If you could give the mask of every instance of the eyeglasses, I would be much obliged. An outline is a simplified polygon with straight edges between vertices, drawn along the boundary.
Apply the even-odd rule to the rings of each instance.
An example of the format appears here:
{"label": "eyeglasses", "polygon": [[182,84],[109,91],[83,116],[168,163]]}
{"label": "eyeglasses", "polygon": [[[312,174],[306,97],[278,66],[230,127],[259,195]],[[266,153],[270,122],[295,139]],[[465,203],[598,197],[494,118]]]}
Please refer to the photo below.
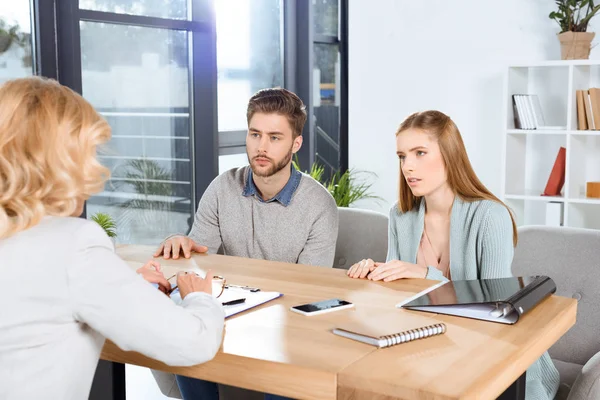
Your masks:
{"label": "eyeglasses", "polygon": [[[227,285],[226,280],[223,276],[214,275],[212,279],[212,292],[214,297],[219,298],[223,293]],[[178,288],[176,281],[172,283],[170,279],[177,277],[177,273],[167,279],[171,285],[171,289],[167,294],[169,295]],[[187,270],[185,273],[188,274]],[[190,272],[195,273],[196,272]]]}

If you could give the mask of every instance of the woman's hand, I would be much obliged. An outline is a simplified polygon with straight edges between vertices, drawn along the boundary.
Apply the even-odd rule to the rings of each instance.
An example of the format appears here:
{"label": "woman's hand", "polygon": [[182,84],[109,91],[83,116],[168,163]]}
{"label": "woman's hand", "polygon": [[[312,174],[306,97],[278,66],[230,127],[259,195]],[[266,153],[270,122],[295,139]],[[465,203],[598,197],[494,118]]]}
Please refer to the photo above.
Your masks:
{"label": "woman's hand", "polygon": [[372,271],[376,268],[376,263],[371,259],[364,259],[359,262],[352,265],[347,272],[347,275],[352,278],[365,278]]}
{"label": "woman's hand", "polygon": [[162,272],[160,264],[154,260],[150,260],[144,265],[135,271],[142,276],[147,282],[158,284],[158,289],[164,293],[169,293],[171,290],[171,285],[166,279]]}
{"label": "woman's hand", "polygon": [[397,260],[393,260],[386,263],[374,263],[374,267],[372,271],[368,276],[368,279],[376,281],[382,280],[386,282],[393,281],[398,279],[413,278],[425,278],[427,274],[428,269],[419,265]]}
{"label": "woman's hand", "polygon": [[203,292],[212,295],[212,286],[213,274],[211,270],[208,270],[204,279],[193,272],[189,273],[186,271],[180,271],[177,275],[177,282],[182,300],[190,293],[197,292]]}

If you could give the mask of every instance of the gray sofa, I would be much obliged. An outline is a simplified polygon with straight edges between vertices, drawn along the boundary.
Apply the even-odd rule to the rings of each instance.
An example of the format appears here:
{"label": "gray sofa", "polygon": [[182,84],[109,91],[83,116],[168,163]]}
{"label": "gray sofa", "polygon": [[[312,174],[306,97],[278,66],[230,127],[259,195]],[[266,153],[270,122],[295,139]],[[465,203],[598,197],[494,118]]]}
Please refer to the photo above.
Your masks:
{"label": "gray sofa", "polygon": [[527,226],[519,228],[519,239],[512,265],[512,271],[515,276],[538,275],[548,275],[556,282],[558,295],[575,298],[578,302],[577,323],[548,351],[561,375],[561,386],[556,399],[583,400],[600,400],[600,231],[562,227]]}
{"label": "gray sofa", "polygon": [[351,208],[338,208],[339,214],[339,227],[333,268],[347,269],[353,264],[365,258],[370,258],[376,261],[385,261],[387,255],[388,239],[388,216],[380,213],[368,210]]}

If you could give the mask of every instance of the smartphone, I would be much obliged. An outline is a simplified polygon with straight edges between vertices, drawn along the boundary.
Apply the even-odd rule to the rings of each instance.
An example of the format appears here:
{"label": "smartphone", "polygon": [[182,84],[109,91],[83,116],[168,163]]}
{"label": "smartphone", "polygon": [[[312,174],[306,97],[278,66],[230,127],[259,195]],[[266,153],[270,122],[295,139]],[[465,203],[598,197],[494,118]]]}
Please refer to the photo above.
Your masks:
{"label": "smartphone", "polygon": [[344,300],[338,299],[328,299],[330,300],[325,300],[291,307],[291,311],[305,315],[310,316],[354,307],[353,303]]}

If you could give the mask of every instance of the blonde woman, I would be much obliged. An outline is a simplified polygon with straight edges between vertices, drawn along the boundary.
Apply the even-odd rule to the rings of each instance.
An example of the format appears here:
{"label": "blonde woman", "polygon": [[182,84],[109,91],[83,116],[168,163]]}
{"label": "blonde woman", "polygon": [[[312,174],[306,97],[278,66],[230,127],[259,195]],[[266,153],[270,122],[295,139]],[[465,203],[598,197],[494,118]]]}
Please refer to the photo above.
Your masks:
{"label": "blonde woman", "polygon": [[[5,400],[30,399],[82,399],[88,397],[94,373],[105,338],[112,340],[122,349],[136,351],[171,365],[193,365],[212,359],[221,344],[224,319],[222,307],[211,295],[210,272],[205,280],[192,274],[178,276],[178,283],[183,300],[182,306],[178,306],[129,268],[115,253],[111,241],[97,224],[79,218],[85,200],[102,189],[109,172],[96,159],[96,148],[110,139],[110,127],[81,96],[54,81],[34,77],[10,81],[0,86],[0,278],[3,283],[0,293],[0,398]],[[149,265],[142,268],[141,274],[159,283],[164,277]]]}
{"label": "blonde woman", "polygon": [[[470,164],[460,132],[450,117],[438,111],[426,111],[410,115],[400,126],[396,134],[396,147],[400,165],[399,180],[399,201],[390,210],[388,253],[386,262],[375,262],[368,258],[353,265],[348,271],[349,277],[388,281],[406,278],[424,278],[436,280],[463,280],[507,277],[511,276],[511,265],[517,238],[516,226],[510,210],[481,183]],[[527,371],[526,398],[530,400],[540,400],[553,399],[559,387],[559,375],[547,352]]]}

